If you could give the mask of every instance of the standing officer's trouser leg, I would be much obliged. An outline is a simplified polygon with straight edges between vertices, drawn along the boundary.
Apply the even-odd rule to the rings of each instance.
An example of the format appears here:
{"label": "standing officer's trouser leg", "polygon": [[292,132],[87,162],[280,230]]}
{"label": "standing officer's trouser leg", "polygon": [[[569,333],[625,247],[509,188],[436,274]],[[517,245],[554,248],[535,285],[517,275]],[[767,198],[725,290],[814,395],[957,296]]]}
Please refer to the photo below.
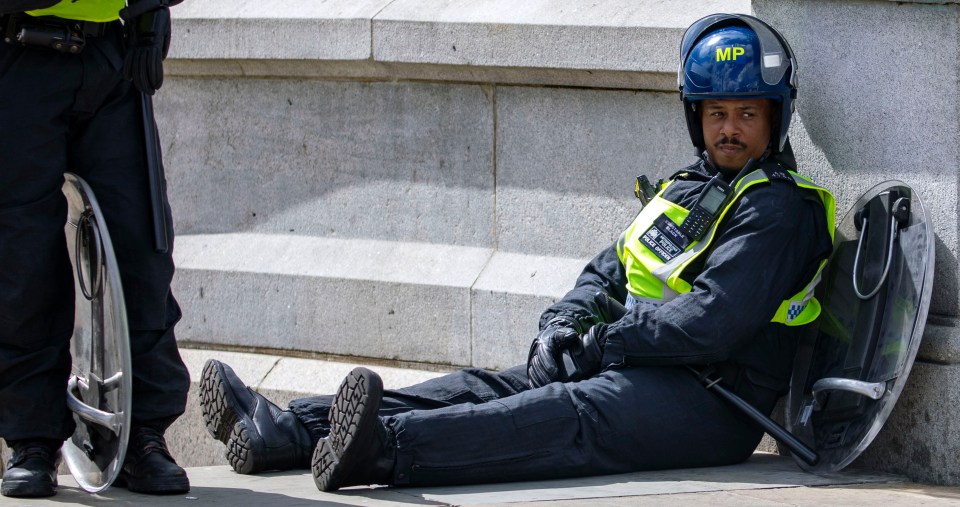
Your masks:
{"label": "standing officer's trouser leg", "polygon": [[171,249],[166,253],[155,253],[142,121],[140,93],[117,72],[122,64],[123,44],[117,29],[95,40],[84,51],[86,73],[98,76],[97,94],[91,89],[88,103],[77,102],[75,108],[96,109],[95,113],[81,110],[71,141],[71,169],[87,181],[97,197],[111,236],[120,271],[128,318],[133,375],[132,417],[134,425],[147,424],[162,430],[184,411],[189,378],[178,351],[173,328],[180,317],[180,310],[170,290],[174,269],[172,256],[173,230],[169,206],[164,196],[164,210]]}
{"label": "standing officer's trouser leg", "polygon": [[394,476],[395,484],[435,485],[530,480],[617,473],[641,470],[731,464],[748,458],[763,433],[704,387],[683,368],[630,368],[609,371],[579,383],[555,383],[478,405],[464,404],[432,410],[416,410],[383,418],[397,438],[397,463]]}
{"label": "standing officer's trouser leg", "polygon": [[8,440],[36,438],[64,439],[73,432],[73,421],[66,406],[66,382],[70,370],[69,339],[72,333],[74,308],[73,284],[64,235],[66,202],[61,192],[64,170],[67,165],[67,127],[64,117],[83,78],[79,60],[52,52],[31,51],[0,43],[0,213],[0,435]]}

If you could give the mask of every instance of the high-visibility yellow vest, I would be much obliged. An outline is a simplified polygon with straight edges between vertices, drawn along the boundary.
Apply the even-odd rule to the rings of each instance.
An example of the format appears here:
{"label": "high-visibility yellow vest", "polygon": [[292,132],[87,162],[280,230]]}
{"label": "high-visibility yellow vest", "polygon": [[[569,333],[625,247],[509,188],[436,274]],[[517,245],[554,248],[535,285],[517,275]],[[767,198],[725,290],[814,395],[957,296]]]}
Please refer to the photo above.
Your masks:
{"label": "high-visibility yellow vest", "polygon": [[[718,226],[726,215],[748,188],[771,181],[761,168],[748,174],[736,183],[733,195],[701,240],[692,242],[683,250],[673,255],[656,254],[640,239],[650,231],[658,218],[664,216],[679,226],[690,211],[663,198],[663,192],[673,181],[667,182],[657,195],[645,206],[617,242],[617,252],[626,272],[629,296],[628,308],[638,304],[658,306],[692,289],[691,285],[680,277],[681,273],[710,246],[715,236]],[[823,260],[812,280],[800,291],[782,303],[770,321],[792,326],[798,326],[811,322],[819,315],[821,308],[819,303],[813,296],[814,289],[820,278],[827,260]],[[817,193],[824,206],[831,241],[834,235],[835,199],[830,192],[793,171],[785,171],[800,188]]]}
{"label": "high-visibility yellow vest", "polygon": [[108,22],[118,20],[120,10],[125,7],[125,0],[63,0],[48,8],[26,11],[30,16],[52,16],[65,19],[96,22]]}

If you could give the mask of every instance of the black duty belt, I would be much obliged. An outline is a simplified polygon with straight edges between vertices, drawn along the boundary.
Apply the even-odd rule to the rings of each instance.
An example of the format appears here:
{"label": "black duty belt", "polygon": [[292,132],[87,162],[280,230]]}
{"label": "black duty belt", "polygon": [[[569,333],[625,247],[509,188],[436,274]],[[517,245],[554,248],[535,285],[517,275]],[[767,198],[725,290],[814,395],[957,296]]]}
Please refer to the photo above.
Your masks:
{"label": "black duty belt", "polygon": [[14,13],[0,16],[0,33],[7,44],[45,48],[65,53],[75,54],[80,53],[85,45],[86,38],[103,35],[111,23],[103,23],[75,20],[70,20],[52,17],[36,17],[21,13]]}

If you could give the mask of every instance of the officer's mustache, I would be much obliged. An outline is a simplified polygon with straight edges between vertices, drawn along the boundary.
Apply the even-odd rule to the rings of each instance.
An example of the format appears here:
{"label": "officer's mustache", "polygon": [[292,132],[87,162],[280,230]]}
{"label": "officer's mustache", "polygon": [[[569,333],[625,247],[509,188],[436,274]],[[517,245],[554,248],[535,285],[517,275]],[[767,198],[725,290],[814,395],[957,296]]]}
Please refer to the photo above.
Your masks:
{"label": "officer's mustache", "polygon": [[731,137],[724,136],[715,143],[715,147],[719,148],[720,146],[725,145],[729,145],[738,146],[746,148],[746,144],[742,142],[739,138]]}

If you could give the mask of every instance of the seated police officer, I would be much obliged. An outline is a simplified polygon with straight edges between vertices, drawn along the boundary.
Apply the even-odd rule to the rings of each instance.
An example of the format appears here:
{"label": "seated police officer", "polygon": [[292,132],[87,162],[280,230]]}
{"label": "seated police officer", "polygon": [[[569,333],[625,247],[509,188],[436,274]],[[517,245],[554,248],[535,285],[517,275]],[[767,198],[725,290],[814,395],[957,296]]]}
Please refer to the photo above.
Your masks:
{"label": "seated police officer", "polygon": [[362,484],[437,485],[544,479],[656,469],[734,464],[751,456],[763,431],[701,384],[702,376],[715,379],[767,415],[788,386],[799,331],[820,312],[812,291],[832,247],[834,204],[831,194],[797,174],[787,137],[796,91],[796,62],[785,40],[767,24],[751,16],[719,14],[695,22],[683,36],[679,81],[689,132],[700,158],[645,196],[646,205],[625,232],[588,264],[569,293],[540,316],[540,333],[531,346],[527,364],[496,373],[469,368],[402,389],[385,391],[376,373],[359,367],[349,374],[336,395],[294,400],[285,411],[244,385],[227,365],[211,359],[203,371],[200,403],[210,433],[226,444],[228,461],[239,474],[310,466],[319,490]]}
{"label": "seated police officer", "polygon": [[[117,484],[142,493],[181,493],[189,490],[189,478],[168,453],[164,431],[184,410],[190,379],[178,351],[173,329],[181,313],[169,289],[174,269],[171,249],[160,253],[154,249],[142,107],[145,93],[152,96],[163,80],[162,62],[169,44],[170,22],[168,7],[174,0],[109,0],[0,0],[0,273],[0,435],[14,451],[1,480],[3,496],[34,497],[55,495],[61,444],[74,433],[75,421],[67,405],[67,381],[71,372],[70,340],[74,329],[74,284],[64,233],[68,207],[62,189],[65,171],[76,173],[91,186],[111,234],[126,301],[133,375],[130,440]],[[165,214],[168,238],[173,236],[169,206],[164,195],[160,212]]]}

